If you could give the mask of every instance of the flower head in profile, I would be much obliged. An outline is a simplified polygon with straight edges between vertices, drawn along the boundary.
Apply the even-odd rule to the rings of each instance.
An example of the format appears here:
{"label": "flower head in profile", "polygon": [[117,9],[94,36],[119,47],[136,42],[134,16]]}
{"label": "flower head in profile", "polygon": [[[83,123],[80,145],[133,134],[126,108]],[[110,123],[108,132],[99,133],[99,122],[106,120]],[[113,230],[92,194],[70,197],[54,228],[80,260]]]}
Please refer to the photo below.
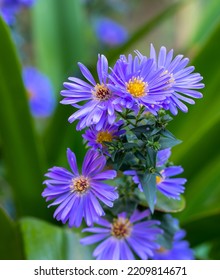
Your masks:
{"label": "flower head in profile", "polygon": [[83,232],[89,232],[93,234],[89,236],[81,239],[81,244],[86,245],[95,244],[93,243],[101,242],[96,248],[93,253],[93,256],[100,260],[131,260],[135,259],[135,255],[144,260],[153,257],[153,252],[160,247],[156,241],[158,235],[163,233],[163,231],[157,227],[161,223],[156,220],[147,220],[150,215],[150,211],[146,210],[142,212],[136,211],[128,218],[126,213],[121,213],[111,222],[101,218],[97,221],[98,227],[93,227],[84,229]]}
{"label": "flower head in profile", "polygon": [[42,117],[48,117],[53,113],[55,106],[56,101],[53,87],[48,77],[43,74],[33,67],[25,67],[23,70],[23,78],[24,82],[27,92],[29,100],[29,104],[32,115],[39,118]]}
{"label": "flower head in profile", "polygon": [[111,125],[106,122],[100,131],[97,130],[95,125],[91,126],[85,133],[83,137],[87,142],[88,140],[88,146],[90,146],[95,149],[100,149],[102,152],[107,153],[108,149],[106,145],[105,146],[105,142],[112,142],[115,138],[115,140],[119,138],[119,136],[125,133],[126,131],[120,128],[123,124],[122,120]]}
{"label": "flower head in profile", "polygon": [[156,183],[158,191],[159,191],[164,195],[169,198],[180,200],[180,196],[184,191],[185,189],[184,184],[185,184],[187,180],[185,178],[173,177],[180,174],[183,172],[183,168],[180,166],[172,166],[164,168],[160,172],[160,176],[156,176]]}
{"label": "flower head in profile", "polygon": [[[180,166],[166,166],[167,161],[171,153],[169,148],[158,152],[157,159],[157,168],[160,174],[156,176],[156,184],[157,190],[167,197],[170,198],[179,200],[180,199],[180,195],[184,192],[185,189],[184,184],[188,181],[184,178],[180,178],[176,177],[173,177],[180,174],[183,172],[183,168]],[[143,192],[143,187],[141,183],[141,181],[136,170],[128,170],[123,172],[125,175],[132,176],[132,179],[135,184],[137,184],[141,192]]]}
{"label": "flower head in profile", "polygon": [[15,17],[16,15],[22,8],[29,7],[36,1],[34,0],[0,0],[0,13],[7,24],[12,25],[15,21]]}
{"label": "flower head in profile", "polygon": [[87,225],[90,226],[97,221],[99,217],[105,214],[99,201],[108,206],[113,207],[113,201],[118,198],[118,194],[116,191],[115,187],[109,185],[103,182],[106,180],[113,179],[117,175],[115,170],[110,170],[102,171],[106,165],[106,158],[95,151],[89,149],[86,155],[82,167],[82,171],[80,175],[77,165],[75,154],[68,148],[67,153],[68,162],[71,169],[71,172],[64,168],[60,167],[52,167],[46,175],[49,179],[45,180],[46,187],[41,196],[46,197],[46,201],[53,200],[53,202],[48,206],[59,205],[54,213],[54,218],[63,223],[68,222],[69,227],[79,227],[84,219]]}
{"label": "flower head in profile", "polygon": [[118,59],[112,71],[112,73],[110,77],[114,85],[115,91],[117,93],[117,97],[116,101],[120,103],[124,108],[135,110],[133,111],[139,110],[139,106],[144,106],[146,110],[155,113],[155,108],[159,109],[158,105],[163,101],[172,93],[172,88],[166,87],[169,80],[169,75],[167,75],[162,67],[159,69],[155,69],[155,64],[153,59],[149,59],[146,57],[138,55],[132,56],[131,54],[127,57],[123,55]]}
{"label": "flower head in profile", "polygon": [[187,112],[188,110],[187,106],[183,103],[195,104],[194,98],[201,98],[202,94],[198,90],[202,89],[205,85],[200,81],[204,78],[198,73],[193,73],[194,69],[194,66],[187,66],[190,60],[182,55],[178,55],[175,57],[173,57],[173,50],[167,51],[165,47],[161,47],[157,56],[154,46],[151,44],[150,54],[150,58],[154,59],[156,63],[156,67],[159,69],[164,66],[164,72],[170,76],[168,83],[173,90],[172,96],[167,97],[167,101],[163,104],[165,109],[169,109],[172,114],[176,115],[179,109],[184,112]]}
{"label": "flower head in profile", "polygon": [[125,27],[124,27],[115,21],[109,18],[103,17],[96,19],[96,20],[94,25],[97,38],[103,43],[108,46],[116,46],[122,44],[127,41],[128,37],[128,33]]}
{"label": "flower head in profile", "polygon": [[168,148],[158,152],[157,157],[157,167],[159,171],[160,169],[160,176],[156,176],[156,182],[158,191],[159,191],[164,195],[169,198],[178,199],[180,199],[180,194],[184,192],[185,189],[184,184],[188,181],[184,178],[173,177],[180,174],[184,171],[182,167],[180,166],[166,166],[166,164],[171,154],[171,152],[170,148]]}
{"label": "flower head in profile", "polygon": [[[98,82],[96,82],[89,70],[81,63],[78,64],[83,76],[87,79],[88,83],[80,79],[72,77],[68,78],[71,82],[64,83],[64,87],[67,89],[61,91],[61,95],[65,98],[60,102],[63,104],[69,104],[79,109],[69,117],[69,122],[71,123],[76,120],[79,120],[77,127],[78,130],[82,130],[83,128],[88,127],[92,125],[96,125],[96,129],[99,130],[101,129],[106,121],[112,125],[116,118],[115,110],[121,110],[115,101],[113,104],[114,94],[111,89],[110,85],[108,81],[108,61],[104,55],[99,55],[97,65]],[[86,101],[82,106],[77,103],[83,102],[81,101]]]}
{"label": "flower head in profile", "polygon": [[[191,249],[188,241],[184,240],[186,233],[183,229],[178,229],[174,235],[173,239],[172,246],[171,248],[167,249],[161,246],[159,249],[154,252],[153,260],[193,260],[194,258],[194,254],[192,249]],[[173,223],[179,228],[179,223],[177,219],[172,218]]]}

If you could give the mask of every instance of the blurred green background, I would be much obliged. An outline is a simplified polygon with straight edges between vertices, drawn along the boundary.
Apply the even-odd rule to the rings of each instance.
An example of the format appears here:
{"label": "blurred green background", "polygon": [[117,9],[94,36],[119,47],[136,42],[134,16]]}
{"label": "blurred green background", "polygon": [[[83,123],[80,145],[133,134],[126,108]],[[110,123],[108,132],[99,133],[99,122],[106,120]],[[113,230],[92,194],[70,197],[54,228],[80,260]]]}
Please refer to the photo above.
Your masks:
{"label": "blurred green background", "polygon": [[[98,53],[104,53],[112,66],[120,54],[127,54],[137,49],[148,56],[150,43],[154,44],[157,50],[163,45],[174,50],[176,55],[181,53],[190,58],[191,63],[204,78],[205,88],[203,92],[204,98],[196,101],[196,105],[190,106],[187,114],[179,113],[169,125],[171,132],[184,142],[173,149],[172,159],[176,165],[182,165],[185,171],[184,175],[188,180],[185,193],[186,207],[183,212],[173,215],[180,220],[180,224],[187,232],[187,239],[195,251],[197,259],[220,259],[220,139],[220,64],[220,0],[181,0],[177,1],[161,0],[111,0],[83,0],[37,0],[32,9],[22,11],[18,16],[16,25],[11,31],[0,18],[0,226],[0,259],[92,259],[91,251],[79,244],[79,231],[62,227],[52,219],[52,210],[48,210],[42,196],[44,174],[48,168],[57,165],[67,167],[66,158],[66,148],[69,147],[75,152],[80,164],[85,153],[80,132],[76,132],[74,124],[69,124],[67,120],[73,110],[70,106],[59,105],[59,93],[68,77],[78,75],[77,61],[87,65],[93,72]],[[27,98],[21,75],[21,65],[34,65],[50,78],[54,86],[57,98],[57,108],[51,117],[40,121],[33,119],[29,110]],[[95,17],[107,16],[121,24],[128,30],[129,38],[124,44],[113,47],[100,43],[92,27]],[[20,40],[14,34],[22,34]]]}

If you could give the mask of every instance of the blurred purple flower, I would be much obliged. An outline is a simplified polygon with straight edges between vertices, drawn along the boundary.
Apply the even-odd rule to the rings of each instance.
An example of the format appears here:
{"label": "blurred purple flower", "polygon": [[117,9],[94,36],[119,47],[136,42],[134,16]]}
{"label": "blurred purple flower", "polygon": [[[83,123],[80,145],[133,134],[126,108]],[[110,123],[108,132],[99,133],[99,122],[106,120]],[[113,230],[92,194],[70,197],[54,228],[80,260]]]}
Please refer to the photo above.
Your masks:
{"label": "blurred purple flower", "polygon": [[188,110],[187,106],[183,102],[191,104],[195,104],[195,101],[191,98],[202,98],[203,95],[197,90],[204,88],[204,84],[200,82],[203,78],[199,73],[192,73],[196,67],[192,66],[187,66],[190,60],[182,55],[178,55],[173,59],[173,50],[167,51],[165,47],[161,47],[158,56],[157,55],[154,47],[151,43],[150,58],[154,59],[156,63],[156,68],[161,69],[159,68],[164,67],[164,72],[170,76],[168,83],[168,87],[169,86],[174,90],[171,96],[167,98],[166,102],[163,105],[165,108],[170,110],[172,114],[176,115],[179,109],[184,112],[187,112]]}
{"label": "blurred purple flower", "polygon": [[93,150],[88,150],[84,159],[82,167],[82,174],[79,174],[75,154],[69,149],[67,149],[67,159],[72,172],[71,172],[64,168],[60,167],[52,167],[46,175],[49,179],[45,180],[46,187],[42,194],[43,197],[46,197],[46,201],[55,200],[48,206],[59,205],[54,213],[54,218],[63,223],[68,222],[69,227],[78,227],[81,225],[83,217],[85,220],[87,225],[90,226],[97,221],[99,217],[105,215],[105,214],[100,204],[99,200],[109,207],[113,207],[113,201],[118,198],[118,194],[116,191],[115,187],[109,185],[103,182],[103,181],[115,178],[117,174],[115,170],[109,170],[103,171],[106,165],[106,158]]}
{"label": "blurred purple flower", "polygon": [[30,109],[33,116],[38,118],[43,117],[49,117],[53,112],[55,107],[56,101],[54,91],[51,83],[48,77],[43,74],[33,67],[25,67],[23,70],[23,78],[26,89],[28,94],[29,100]]}
{"label": "blurred purple flower", "polygon": [[127,218],[127,214],[123,212],[124,213],[119,214],[117,218],[113,219],[112,223],[104,219],[100,218],[97,222],[97,224],[102,227],[93,227],[84,229],[83,232],[89,232],[94,234],[81,239],[81,244],[88,245],[96,243],[102,241],[96,248],[93,253],[93,256],[100,260],[131,260],[135,259],[134,254],[136,254],[139,258],[144,260],[153,257],[153,252],[160,247],[156,242],[158,235],[164,232],[156,226],[160,224],[160,222],[156,220],[147,220],[150,214],[150,210],[146,210],[142,212],[136,210],[131,216],[130,218]]}
{"label": "blurred purple flower", "polygon": [[29,7],[34,4],[35,0],[0,0],[0,15],[2,16],[6,23],[10,25],[14,23],[15,21],[15,17],[16,15],[22,8]]}
{"label": "blurred purple flower", "polygon": [[[153,259],[156,260],[192,260],[194,259],[194,255],[193,251],[190,247],[188,241],[184,240],[183,240],[186,235],[185,231],[181,229],[179,229],[179,231],[178,229],[174,235],[174,236],[172,244],[172,248],[168,249],[161,247],[157,250],[154,253]],[[179,228],[179,224],[178,220],[173,218],[170,216],[172,220],[173,223]]]}
{"label": "blurred purple flower", "polygon": [[118,23],[117,22],[105,17],[101,18],[99,18],[95,20],[94,27],[97,38],[103,43],[109,46],[116,46],[122,44],[127,41],[128,37],[128,33],[125,27],[124,27]]}
{"label": "blurred purple flower", "polygon": [[[156,165],[160,174],[160,176],[156,176],[156,184],[158,191],[159,191],[164,195],[169,198],[176,199],[180,199],[180,194],[184,192],[185,189],[183,185],[188,181],[184,178],[174,178],[172,177],[180,174],[184,171],[182,167],[180,166],[170,166],[166,167],[165,165],[167,162],[171,154],[171,152],[170,148],[168,148],[158,152],[157,157],[157,161]],[[125,175],[132,176],[132,180],[133,180],[135,184],[137,184],[141,192],[143,191],[143,187],[139,178],[136,170],[128,170],[123,172]]]}

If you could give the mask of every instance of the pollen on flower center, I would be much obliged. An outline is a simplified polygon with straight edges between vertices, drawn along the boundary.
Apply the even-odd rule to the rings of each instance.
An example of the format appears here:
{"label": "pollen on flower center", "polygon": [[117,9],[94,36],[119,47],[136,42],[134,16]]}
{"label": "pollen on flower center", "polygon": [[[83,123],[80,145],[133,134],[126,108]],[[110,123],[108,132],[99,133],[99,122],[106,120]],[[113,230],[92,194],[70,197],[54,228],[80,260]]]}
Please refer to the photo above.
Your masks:
{"label": "pollen on flower center", "polygon": [[113,222],[111,231],[111,235],[119,239],[125,238],[131,235],[132,225],[128,219],[120,218],[118,218]]}
{"label": "pollen on flower center", "polygon": [[101,144],[106,141],[107,142],[111,142],[113,138],[112,134],[108,131],[102,131],[98,132],[96,139],[96,143],[97,142]]}
{"label": "pollen on flower center", "polygon": [[90,186],[89,181],[89,179],[83,176],[79,176],[79,177],[73,179],[72,182],[71,186],[70,187],[74,193],[74,191],[75,191],[79,193],[79,194],[83,194],[84,193],[88,190]]}
{"label": "pollen on flower center", "polygon": [[107,86],[103,84],[96,84],[96,85],[92,91],[92,93],[96,99],[100,100],[101,101],[108,100],[111,96],[111,92]]}
{"label": "pollen on flower center", "polygon": [[143,82],[141,78],[132,77],[134,78],[130,79],[128,83],[126,83],[126,88],[127,90],[132,96],[140,98],[141,97],[145,96],[147,93],[147,88],[148,84],[145,82]]}

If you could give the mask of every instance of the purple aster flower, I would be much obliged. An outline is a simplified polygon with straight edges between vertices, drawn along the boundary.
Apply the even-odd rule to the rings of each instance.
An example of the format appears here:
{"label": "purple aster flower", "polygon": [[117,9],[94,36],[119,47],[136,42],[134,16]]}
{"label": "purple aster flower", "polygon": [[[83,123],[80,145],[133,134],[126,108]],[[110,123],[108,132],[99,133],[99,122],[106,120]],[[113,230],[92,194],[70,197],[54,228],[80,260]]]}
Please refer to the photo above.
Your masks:
{"label": "purple aster flower", "polygon": [[[101,129],[106,121],[107,120],[109,124],[113,124],[116,118],[115,110],[121,110],[119,106],[115,102],[113,103],[114,98],[114,94],[112,91],[108,82],[108,61],[104,55],[98,55],[97,70],[99,82],[97,83],[88,69],[82,64],[78,63],[80,69],[83,75],[88,81],[88,83],[80,79],[72,77],[69,78],[70,82],[63,83],[66,89],[61,91],[61,95],[65,97],[61,102],[63,104],[69,104],[79,109],[75,113],[70,116],[69,121],[71,123],[78,119],[79,121],[76,128],[79,130],[92,125],[95,124],[97,131]],[[82,101],[87,101],[83,106],[77,104]]]}
{"label": "purple aster flower", "polygon": [[[180,194],[184,192],[185,189],[183,185],[188,181],[184,178],[174,178],[172,177],[178,175],[183,172],[183,168],[180,166],[171,166],[163,168],[162,169],[162,165],[159,166],[158,163],[160,164],[164,164],[166,161],[170,153],[169,149],[167,149],[160,152],[159,156],[162,156],[157,163],[157,166],[160,171],[160,176],[156,176],[156,184],[157,190],[167,197],[170,198],[179,200],[180,198]],[[143,192],[143,187],[140,180],[136,170],[128,170],[123,172],[125,175],[132,176],[132,179],[135,184],[137,184],[140,191]]]}
{"label": "purple aster flower", "polygon": [[167,86],[170,78],[168,74],[166,74],[163,67],[156,69],[154,60],[143,56],[137,55],[134,57],[130,54],[127,59],[123,54],[120,58],[116,63],[111,75],[110,74],[110,78],[114,84],[114,88],[117,93],[118,98],[116,98],[114,102],[120,103],[122,106],[136,111],[142,105],[146,107],[146,110],[155,113],[154,106],[158,107],[157,110],[159,109],[158,105],[168,97],[166,96],[170,96],[172,92],[172,88]]}
{"label": "purple aster flower", "polygon": [[101,130],[97,130],[95,125],[91,126],[88,130],[87,129],[84,135],[82,135],[85,140],[88,141],[88,146],[90,146],[97,150],[98,149],[102,150],[102,152],[107,153],[107,148],[104,142],[112,142],[113,138],[114,139],[120,138],[118,137],[126,132],[126,130],[122,130],[121,127],[123,125],[123,121],[122,120],[117,122],[116,123],[111,125],[106,122],[103,126]]}
{"label": "purple aster flower", "polygon": [[20,8],[30,7],[36,1],[34,0],[0,0],[0,16],[1,14],[6,23],[10,25],[14,23],[16,14],[22,9]]}
{"label": "purple aster flower", "polygon": [[24,82],[28,95],[29,99],[29,103],[31,112],[34,117],[47,117],[49,116],[53,113],[55,106],[56,101],[54,91],[51,83],[48,77],[43,74],[36,69],[37,68],[30,67],[26,67],[23,71],[23,78]]}
{"label": "purple aster flower", "polygon": [[187,112],[188,110],[187,106],[183,102],[191,104],[195,104],[195,101],[191,98],[201,98],[202,94],[198,90],[204,87],[204,84],[199,82],[204,78],[198,73],[191,73],[196,69],[192,66],[187,66],[189,62],[189,58],[184,58],[183,55],[178,55],[173,59],[173,50],[171,50],[167,53],[166,47],[161,47],[158,56],[157,55],[153,45],[151,43],[150,57],[154,59],[156,63],[158,68],[164,67],[165,73],[169,74],[170,78],[168,83],[173,90],[174,90],[171,96],[167,97],[167,101],[163,104],[165,109],[169,109],[172,114],[176,115],[179,109],[184,112]]}
{"label": "purple aster flower", "polygon": [[116,46],[122,44],[127,41],[128,37],[128,33],[126,29],[121,25],[114,21],[108,18],[104,18],[104,17],[96,20],[94,26],[96,35],[99,40],[103,43],[109,46]]}
{"label": "purple aster flower", "polygon": [[118,198],[118,194],[113,186],[110,186],[102,181],[113,179],[118,174],[113,170],[102,171],[106,165],[106,158],[95,151],[89,150],[86,154],[82,167],[82,172],[80,175],[77,166],[75,154],[69,149],[67,149],[67,154],[68,162],[72,172],[71,172],[64,168],[60,167],[52,167],[46,175],[49,179],[44,182],[47,186],[41,196],[46,197],[46,201],[55,200],[48,206],[59,205],[54,213],[54,218],[65,223],[68,221],[69,227],[73,226],[78,227],[81,225],[83,217],[87,225],[90,226],[101,216],[105,214],[99,200],[107,206],[112,207],[113,205],[113,201]]}
{"label": "purple aster flower", "polygon": [[160,173],[161,176],[156,176],[156,183],[158,191],[159,191],[167,197],[169,198],[178,199],[176,200],[180,199],[180,194],[184,192],[185,189],[183,185],[185,184],[187,180],[184,178],[172,178],[172,177],[180,174],[183,172],[183,168],[180,166],[170,166],[161,170]]}
{"label": "purple aster flower", "polygon": [[[190,247],[188,241],[184,240],[183,240],[186,235],[185,231],[181,229],[178,229],[174,235],[174,236],[171,249],[167,249],[161,246],[159,249],[154,252],[153,260],[192,260],[194,259],[194,255],[193,251]],[[174,224],[179,228],[179,223],[177,219],[172,219]]]}
{"label": "purple aster flower", "polygon": [[81,239],[81,244],[86,245],[95,244],[93,243],[101,242],[96,248],[93,253],[93,256],[100,260],[131,260],[135,259],[134,254],[138,256],[139,258],[144,260],[153,257],[153,252],[161,247],[156,243],[157,236],[164,232],[156,226],[161,222],[154,220],[147,220],[150,214],[150,210],[146,210],[140,213],[137,209],[128,219],[126,213],[119,214],[117,218],[113,219],[112,223],[104,219],[100,218],[97,223],[100,227],[93,227],[84,229],[83,232],[89,232],[94,234],[92,235]]}

